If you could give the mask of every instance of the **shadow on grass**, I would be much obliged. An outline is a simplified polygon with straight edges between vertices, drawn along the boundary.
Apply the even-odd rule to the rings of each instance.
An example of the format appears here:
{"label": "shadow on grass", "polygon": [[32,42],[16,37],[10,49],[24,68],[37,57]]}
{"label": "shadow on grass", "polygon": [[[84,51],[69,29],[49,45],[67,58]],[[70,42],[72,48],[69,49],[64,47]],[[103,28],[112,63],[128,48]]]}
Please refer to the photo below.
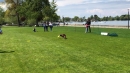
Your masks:
{"label": "shadow on grass", "polygon": [[12,53],[16,51],[6,51],[0,50],[0,53]]}

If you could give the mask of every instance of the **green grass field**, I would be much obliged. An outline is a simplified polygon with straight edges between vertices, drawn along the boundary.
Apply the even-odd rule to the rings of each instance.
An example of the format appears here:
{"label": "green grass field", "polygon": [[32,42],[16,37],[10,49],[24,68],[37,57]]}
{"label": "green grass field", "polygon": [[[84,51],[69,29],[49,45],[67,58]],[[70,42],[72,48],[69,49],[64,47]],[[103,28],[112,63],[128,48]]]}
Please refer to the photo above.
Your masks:
{"label": "green grass field", "polygon": [[[80,27],[55,27],[53,28],[53,32],[44,32],[42,27],[38,27],[36,28],[38,32],[32,32],[33,28],[34,27],[2,27],[3,33],[4,34],[0,35],[0,73],[130,73],[130,30],[126,29],[118,29],[96,28],[92,28],[92,33],[84,33],[85,29],[86,28]],[[118,37],[104,36],[100,36],[100,31],[109,32],[111,33],[114,32],[118,34]],[[68,39],[58,38],[57,36],[62,33],[66,34]]]}

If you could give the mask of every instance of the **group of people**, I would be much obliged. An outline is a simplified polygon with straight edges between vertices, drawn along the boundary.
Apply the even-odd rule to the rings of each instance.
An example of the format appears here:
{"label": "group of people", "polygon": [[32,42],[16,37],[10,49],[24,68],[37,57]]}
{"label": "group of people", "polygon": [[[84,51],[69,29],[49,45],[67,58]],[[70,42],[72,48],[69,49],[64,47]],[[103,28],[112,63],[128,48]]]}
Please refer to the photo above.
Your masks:
{"label": "group of people", "polygon": [[[45,31],[43,32],[48,31],[48,27],[50,27],[50,31],[52,31],[53,27],[53,24],[50,22],[43,22],[42,27],[43,25],[44,30]],[[91,27],[90,29],[91,21],[89,17],[85,24],[86,26],[86,28],[85,33],[90,32],[91,32]],[[35,26],[33,31],[36,32]]]}
{"label": "group of people", "polygon": [[50,31],[52,31],[53,27],[53,24],[50,22],[43,22],[43,24],[42,24],[44,29],[44,33],[46,31],[48,31],[48,27],[50,27]]}
{"label": "group of people", "polygon": [[[48,29],[50,26],[50,30],[51,32],[53,28],[53,24],[50,22],[43,22],[42,27],[43,25],[44,31],[44,32],[49,30]],[[36,32],[36,27],[35,29],[36,25],[35,24],[33,31]]]}

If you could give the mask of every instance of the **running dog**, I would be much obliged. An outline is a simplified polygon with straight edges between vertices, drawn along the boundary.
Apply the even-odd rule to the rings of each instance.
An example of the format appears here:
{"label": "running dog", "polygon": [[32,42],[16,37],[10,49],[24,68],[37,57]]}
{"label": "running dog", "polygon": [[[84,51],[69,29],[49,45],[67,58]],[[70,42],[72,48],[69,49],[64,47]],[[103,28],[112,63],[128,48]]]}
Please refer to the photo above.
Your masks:
{"label": "running dog", "polygon": [[63,37],[61,38],[67,39],[66,36],[66,34],[61,34],[57,37]]}

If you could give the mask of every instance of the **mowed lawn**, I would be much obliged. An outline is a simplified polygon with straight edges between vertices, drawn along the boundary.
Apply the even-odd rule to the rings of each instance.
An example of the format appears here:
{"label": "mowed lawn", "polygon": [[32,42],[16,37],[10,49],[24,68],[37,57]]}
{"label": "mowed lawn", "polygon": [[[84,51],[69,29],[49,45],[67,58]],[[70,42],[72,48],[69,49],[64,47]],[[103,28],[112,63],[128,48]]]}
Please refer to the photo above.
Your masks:
{"label": "mowed lawn", "polygon": [[[38,27],[36,28],[38,32],[33,32],[33,27],[2,27],[3,33],[4,34],[0,35],[0,73],[130,73],[130,30],[126,29],[118,29],[96,28],[92,28],[92,33],[83,33],[85,32],[85,28],[81,27],[54,27],[52,32],[44,32],[42,27]],[[100,33],[101,31],[113,33],[113,32],[118,34],[118,37],[105,36],[101,36]],[[57,36],[62,33],[66,34],[68,39],[58,38]]]}

